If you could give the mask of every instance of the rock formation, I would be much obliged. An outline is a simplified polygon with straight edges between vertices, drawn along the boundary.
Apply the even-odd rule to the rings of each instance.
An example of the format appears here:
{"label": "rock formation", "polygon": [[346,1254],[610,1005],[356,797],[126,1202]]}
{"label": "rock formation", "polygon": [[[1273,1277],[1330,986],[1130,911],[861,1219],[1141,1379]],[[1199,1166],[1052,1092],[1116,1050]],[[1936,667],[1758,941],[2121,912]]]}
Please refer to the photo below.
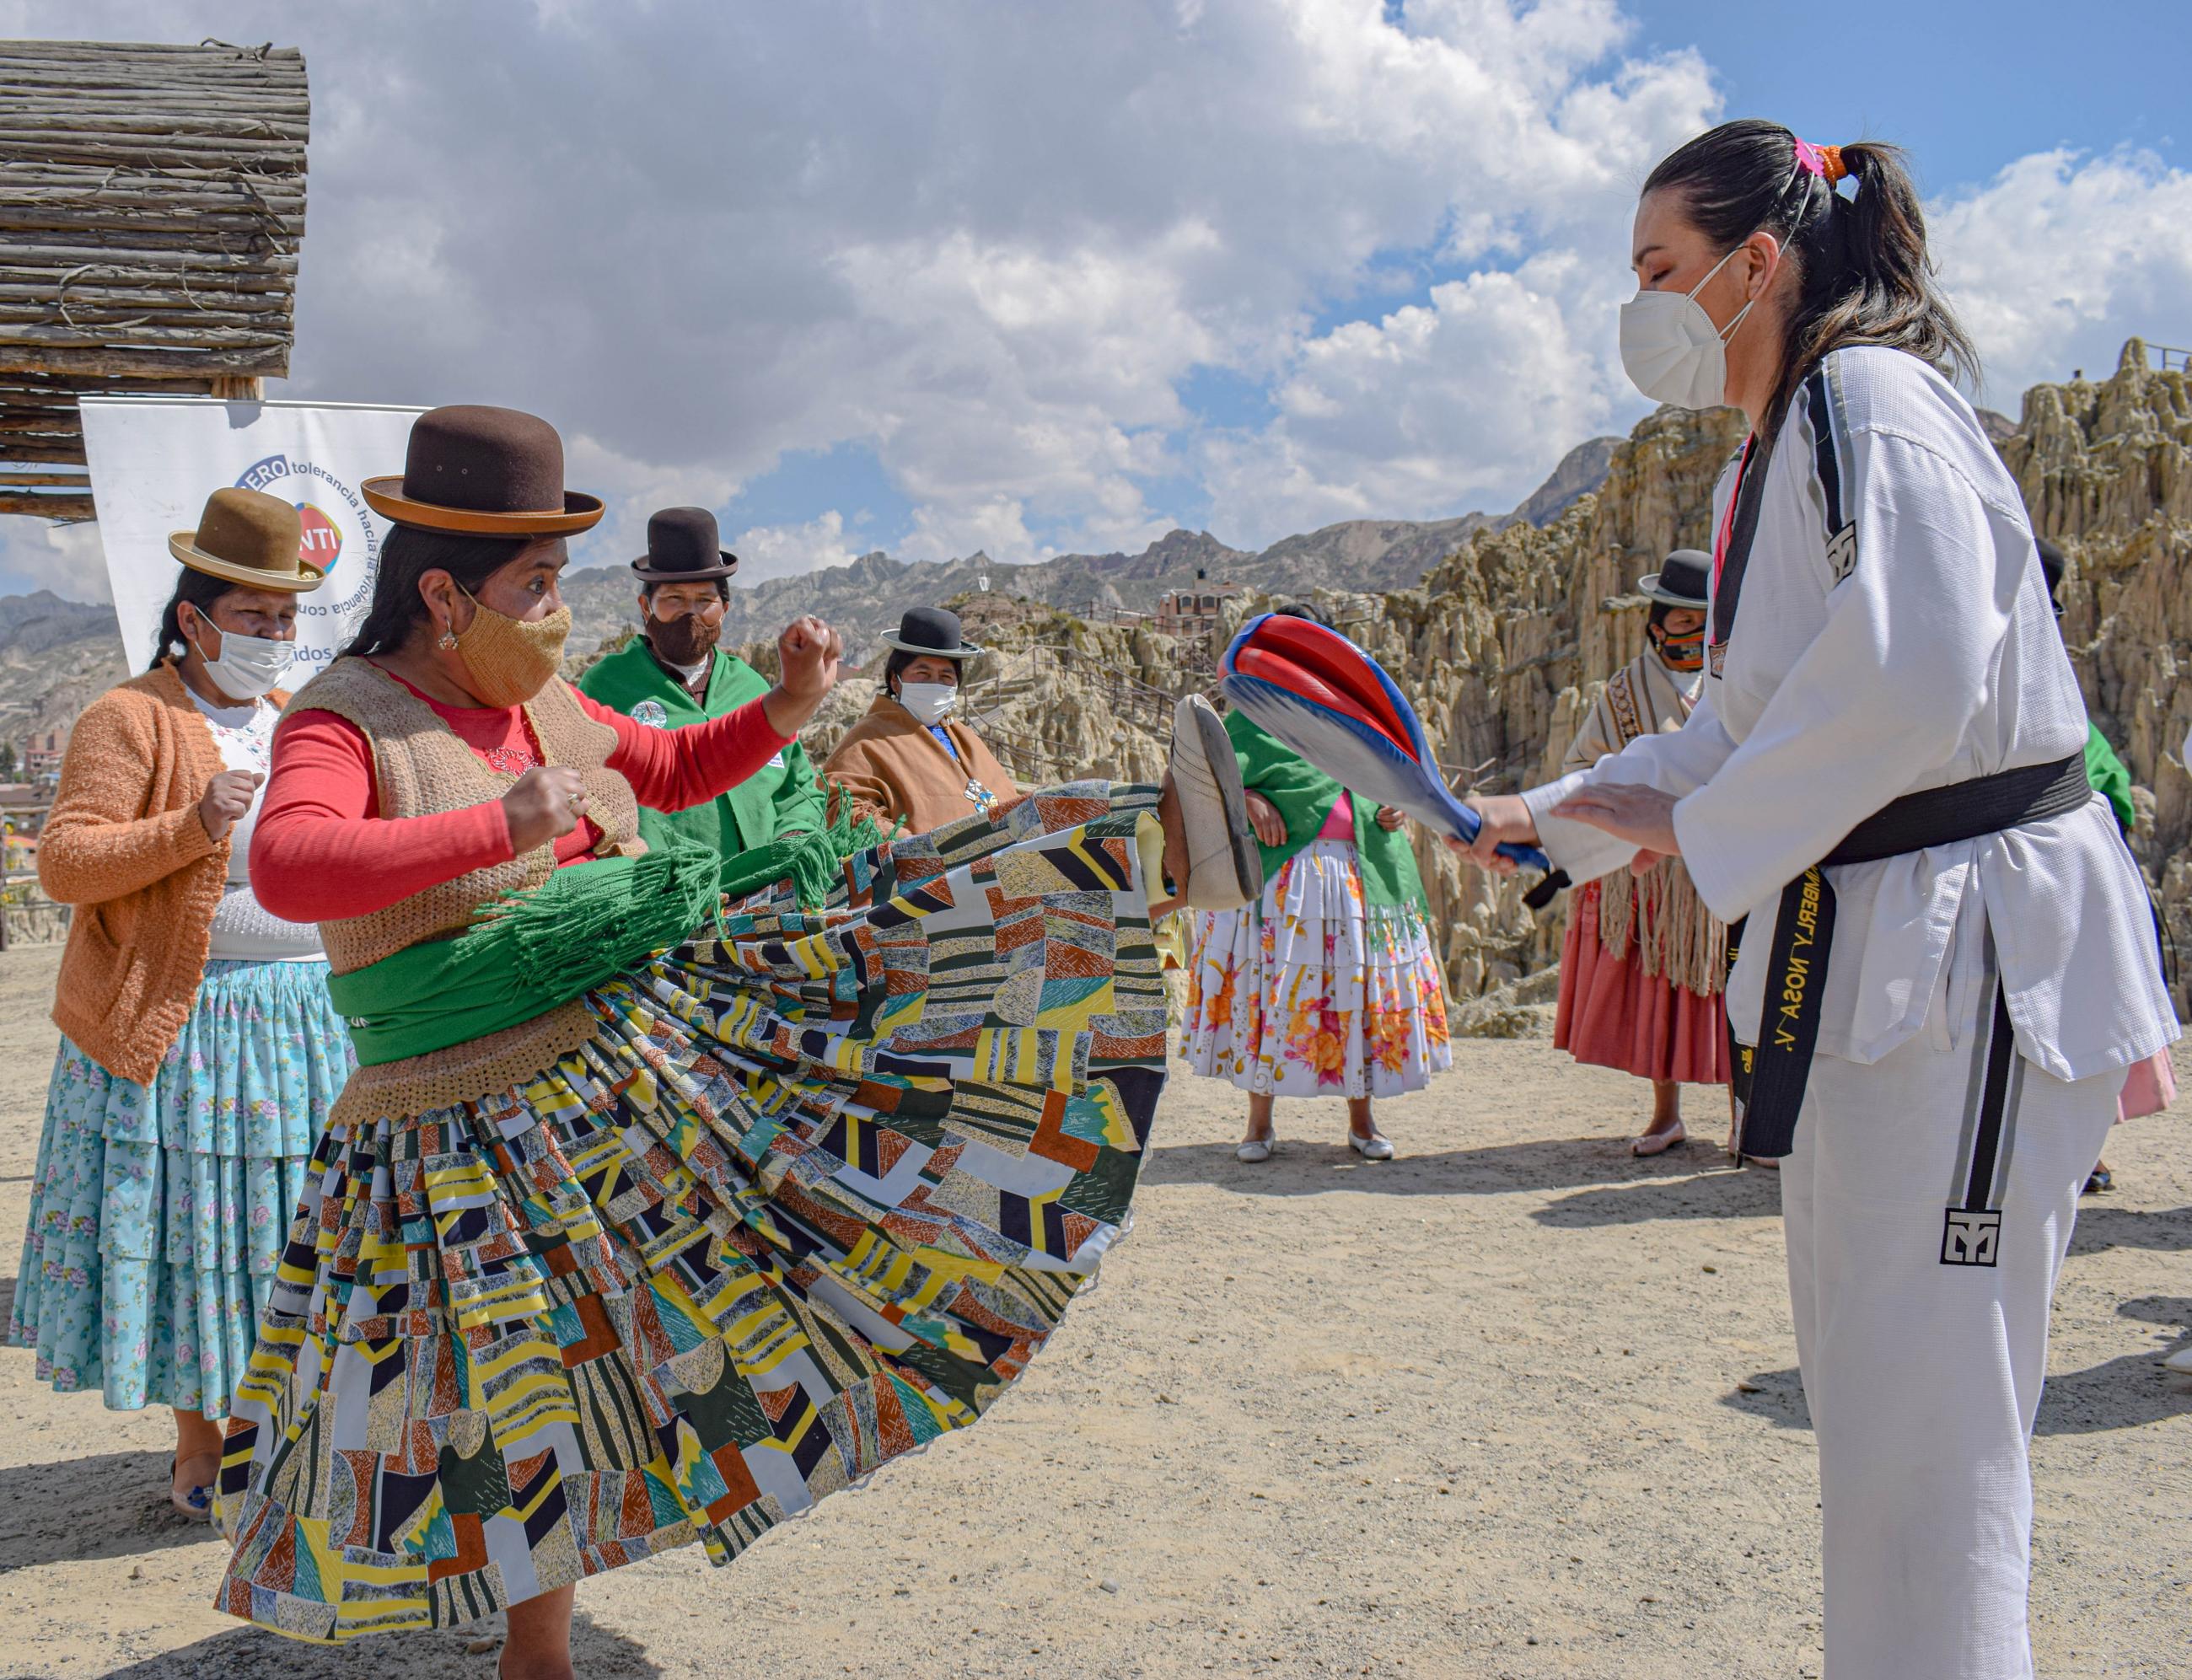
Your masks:
{"label": "rock formation", "polygon": [[[2139,816],[2132,847],[2156,887],[2175,949],[2192,956],[2192,785],[2182,754],[2192,721],[2192,379],[2182,370],[2155,372],[2143,342],[2130,341],[2109,379],[2035,387],[2026,394],[2019,429],[2000,447],[2023,490],[2037,531],[2059,543],[2068,555],[2063,624],[2092,716],[2130,767]],[[2180,976],[2176,994],[2181,1014],[2187,1009],[2189,976]]]}

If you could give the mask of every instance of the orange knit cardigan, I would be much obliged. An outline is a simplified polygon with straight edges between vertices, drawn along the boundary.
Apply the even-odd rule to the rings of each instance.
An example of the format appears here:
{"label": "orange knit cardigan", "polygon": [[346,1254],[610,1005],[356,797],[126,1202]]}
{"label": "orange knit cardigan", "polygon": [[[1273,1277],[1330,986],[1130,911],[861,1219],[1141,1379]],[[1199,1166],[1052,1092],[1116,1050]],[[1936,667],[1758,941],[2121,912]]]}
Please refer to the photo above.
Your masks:
{"label": "orange knit cardigan", "polygon": [[71,1040],[110,1074],[148,1084],[182,1028],[203,977],[212,920],[225,891],[230,844],[210,838],[197,809],[210,780],[224,768],[218,745],[172,663],[107,691],[86,709],[71,734],[54,806],[39,839],[39,881],[50,898],[77,906],[60,971],[52,1019]]}

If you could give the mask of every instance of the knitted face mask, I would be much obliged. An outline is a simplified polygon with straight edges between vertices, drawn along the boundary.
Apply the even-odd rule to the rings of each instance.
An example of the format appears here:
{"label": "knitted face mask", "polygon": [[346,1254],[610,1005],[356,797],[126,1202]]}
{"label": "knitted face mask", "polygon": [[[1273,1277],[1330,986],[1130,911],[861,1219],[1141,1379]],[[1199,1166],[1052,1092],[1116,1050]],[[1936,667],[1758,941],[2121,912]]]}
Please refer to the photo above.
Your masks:
{"label": "knitted face mask", "polygon": [[468,674],[470,691],[486,705],[502,708],[521,704],[533,698],[557,675],[573,618],[567,606],[537,621],[520,621],[483,605],[466,592],[477,608],[471,624],[456,636],[457,650]]}

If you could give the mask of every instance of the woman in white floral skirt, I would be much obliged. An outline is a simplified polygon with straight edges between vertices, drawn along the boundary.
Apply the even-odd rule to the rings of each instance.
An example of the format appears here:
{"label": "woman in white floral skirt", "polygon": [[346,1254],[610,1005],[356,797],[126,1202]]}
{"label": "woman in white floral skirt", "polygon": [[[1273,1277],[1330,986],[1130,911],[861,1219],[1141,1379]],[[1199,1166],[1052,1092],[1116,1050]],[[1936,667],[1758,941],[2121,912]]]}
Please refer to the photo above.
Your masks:
{"label": "woman in white floral skirt", "polygon": [[1266,886],[1253,905],[1196,916],[1184,1053],[1196,1073],[1226,1079],[1248,1094],[1247,1127],[1236,1155],[1245,1163],[1266,1161],[1273,1150],[1276,1097],[1344,1097],[1350,1110],[1349,1145],[1368,1160],[1389,1160],[1395,1151],[1373,1118],[1372,1099],[1420,1089],[1452,1060],[1441,971],[1424,922],[1422,882],[1397,810],[1359,806],[1342,787],[1236,710],[1225,719],[1247,786],[1250,817],[1262,851]]}

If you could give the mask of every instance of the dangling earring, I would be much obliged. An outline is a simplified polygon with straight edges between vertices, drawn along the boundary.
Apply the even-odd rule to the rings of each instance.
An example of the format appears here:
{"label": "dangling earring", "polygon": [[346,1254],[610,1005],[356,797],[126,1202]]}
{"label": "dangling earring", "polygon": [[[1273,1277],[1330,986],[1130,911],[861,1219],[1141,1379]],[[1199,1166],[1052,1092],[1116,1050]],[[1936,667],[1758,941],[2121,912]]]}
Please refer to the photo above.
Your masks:
{"label": "dangling earring", "polygon": [[458,640],[452,629],[445,624],[435,646],[444,652],[456,650],[459,645]]}

